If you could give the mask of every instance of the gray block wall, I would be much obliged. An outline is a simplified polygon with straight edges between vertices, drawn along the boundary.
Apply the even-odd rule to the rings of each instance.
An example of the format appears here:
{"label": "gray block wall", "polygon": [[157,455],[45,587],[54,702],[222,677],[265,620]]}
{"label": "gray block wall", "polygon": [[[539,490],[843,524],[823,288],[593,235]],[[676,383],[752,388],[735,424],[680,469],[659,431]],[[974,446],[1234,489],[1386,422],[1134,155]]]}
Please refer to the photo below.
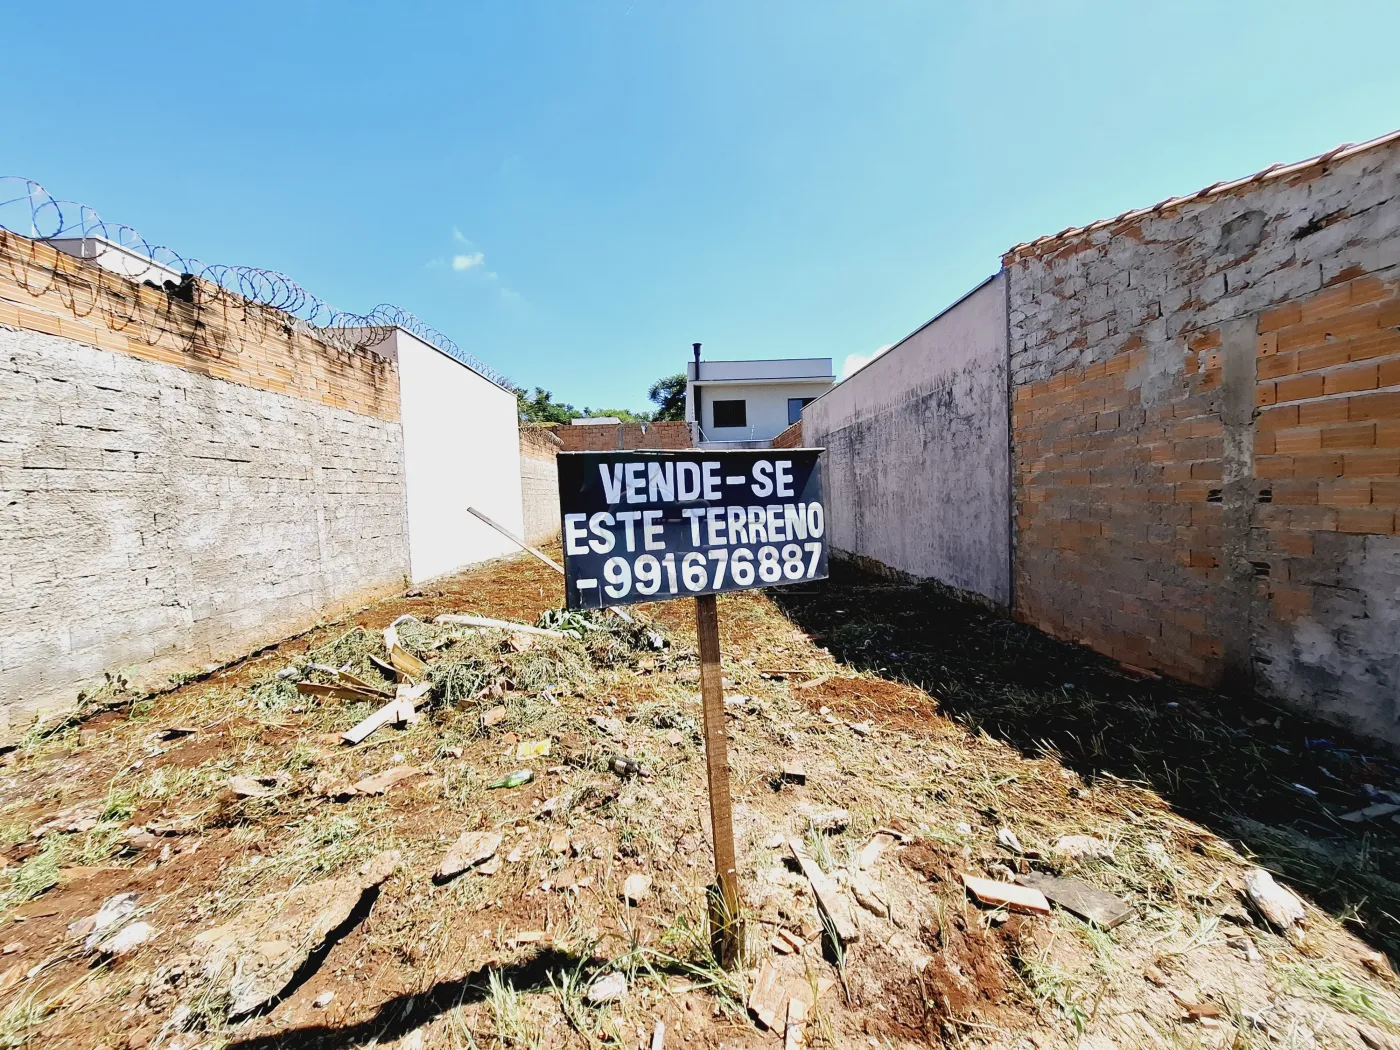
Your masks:
{"label": "gray block wall", "polygon": [[524,531],[524,537],[531,545],[545,542],[559,535],[561,524],[559,506],[558,473],[556,461],[522,454],[520,460]]}
{"label": "gray block wall", "polygon": [[1008,413],[1005,282],[999,274],[803,410],[803,445],[825,448],[823,473],[829,541],[834,549],[919,578],[932,579],[1004,606],[1010,601]]}
{"label": "gray block wall", "polygon": [[408,567],[400,424],[232,383],[51,335],[0,326],[0,723],[20,724],[30,712],[72,702],[78,690],[107,671],[126,671],[141,682],[222,660],[311,625],[317,618],[405,586]]}

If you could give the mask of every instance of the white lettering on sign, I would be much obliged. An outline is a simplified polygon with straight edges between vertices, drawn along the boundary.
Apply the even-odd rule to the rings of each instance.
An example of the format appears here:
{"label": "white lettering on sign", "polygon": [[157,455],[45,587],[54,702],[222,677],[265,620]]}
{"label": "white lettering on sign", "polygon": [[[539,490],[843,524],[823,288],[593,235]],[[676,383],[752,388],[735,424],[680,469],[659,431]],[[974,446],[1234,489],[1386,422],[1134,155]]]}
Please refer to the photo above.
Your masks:
{"label": "white lettering on sign", "polygon": [[652,462],[647,465],[648,481],[648,499],[652,502],[673,502],[675,498],[675,466],[673,462],[668,461],[663,463]]}
{"label": "white lettering on sign", "polygon": [[721,482],[720,473],[721,468],[719,462],[707,461],[702,464],[702,473],[704,481],[704,497],[707,502],[713,502],[722,498]]}
{"label": "white lettering on sign", "polygon": [[756,497],[765,497],[773,493],[773,484],[772,480],[773,464],[765,460],[758,460],[751,469],[754,479],[751,489]]}
{"label": "white lettering on sign", "polygon": [[775,465],[776,471],[776,495],[780,497],[790,497],[794,495],[793,489],[792,462],[788,460],[778,460]]}
{"label": "white lettering on sign", "polygon": [[589,547],[596,553],[602,554],[611,552],[617,543],[610,527],[616,524],[614,517],[610,512],[596,512],[589,520],[589,529],[595,538],[589,540]]}
{"label": "white lettering on sign", "polygon": [[701,493],[701,472],[699,463],[687,461],[677,462],[677,499],[682,502],[690,502],[700,499]]}
{"label": "white lettering on sign", "polygon": [[606,499],[609,505],[614,505],[621,501],[623,464],[617,464],[610,467],[608,464],[599,464],[599,469],[601,476]]}
{"label": "white lettering on sign", "polygon": [[664,526],[660,523],[664,512],[660,510],[650,510],[642,512],[643,522],[644,546],[647,551],[665,550],[665,543],[661,538],[664,532]]}
{"label": "white lettering on sign", "polygon": [[564,514],[564,526],[566,553],[572,555],[579,555],[587,553],[587,547],[583,544],[586,537],[584,525],[588,515],[580,513]]}

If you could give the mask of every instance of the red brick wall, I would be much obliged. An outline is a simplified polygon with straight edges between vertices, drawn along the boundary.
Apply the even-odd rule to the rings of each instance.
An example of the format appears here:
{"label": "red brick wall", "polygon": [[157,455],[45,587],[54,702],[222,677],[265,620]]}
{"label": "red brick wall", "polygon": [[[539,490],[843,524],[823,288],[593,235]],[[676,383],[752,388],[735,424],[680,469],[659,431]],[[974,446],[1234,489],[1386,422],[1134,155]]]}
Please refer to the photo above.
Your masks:
{"label": "red brick wall", "polygon": [[397,363],[367,349],[349,350],[334,348],[289,322],[287,314],[224,294],[215,305],[198,307],[66,255],[47,245],[0,229],[0,324],[64,337],[82,343],[180,367],[253,388],[285,394],[389,421],[400,419]]}
{"label": "red brick wall", "polygon": [[667,421],[642,424],[628,423],[617,425],[559,425],[551,428],[563,443],[562,451],[606,451],[620,449],[684,449],[692,447],[689,425],[682,421]]}
{"label": "red brick wall", "polygon": [[802,421],[800,420],[782,431],[772,439],[771,448],[797,448],[802,447],[803,439]]}
{"label": "red brick wall", "polygon": [[1007,254],[1013,398],[1015,609],[1028,622],[1121,659],[1209,686],[1253,689],[1400,745],[1400,538],[1400,149],[1392,143],[1334,165],[1327,163]]}

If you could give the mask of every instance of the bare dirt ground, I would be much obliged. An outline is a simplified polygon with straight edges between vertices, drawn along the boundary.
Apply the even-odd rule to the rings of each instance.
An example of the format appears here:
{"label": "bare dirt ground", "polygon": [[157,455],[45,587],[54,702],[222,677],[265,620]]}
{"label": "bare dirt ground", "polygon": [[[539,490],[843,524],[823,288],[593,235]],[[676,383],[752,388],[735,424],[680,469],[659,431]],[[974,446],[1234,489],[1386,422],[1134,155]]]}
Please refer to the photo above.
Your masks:
{"label": "bare dirt ground", "polygon": [[[428,626],[437,613],[470,613],[532,623],[560,603],[560,578],[534,560],[516,559],[462,574],[411,597],[392,599],[154,698],[103,689],[72,718],[50,720],[4,757],[0,791],[0,1047],[213,1048],[780,1047],[789,1000],[810,1001],[809,1022],[786,1033],[793,1047],[1400,1047],[1400,1001],[1389,961],[1400,948],[1400,827],[1386,814],[1354,822],[1338,819],[1399,789],[1395,766],[1335,733],[1261,706],[1146,678],[927,588],[901,587],[849,572],[819,586],[720,599],[736,828],[748,945],[742,968],[720,971],[707,954],[704,892],[712,874],[691,602],[641,607],[668,645],[606,618],[583,626],[582,643]],[[390,691],[381,629],[407,613],[400,637],[434,684],[415,723],[383,728],[354,748],[336,740],[379,701],[299,694],[295,683],[332,684],[334,667]],[[1073,878],[1119,897],[1132,915],[1108,930],[1056,907],[1049,915],[1017,915],[970,900],[962,874],[1005,881],[1041,872]],[[1245,874],[1262,865],[1305,899],[1304,921],[1286,930],[1269,925],[1246,900]],[[859,937],[833,938],[787,840],[825,870]],[[494,844],[494,855],[452,878],[434,878],[451,845],[467,830]],[[399,777],[379,795],[349,788],[385,771]],[[520,767],[534,776],[519,787],[490,787]],[[618,997],[596,1002],[609,978]],[[781,773],[799,759],[806,778]]]}

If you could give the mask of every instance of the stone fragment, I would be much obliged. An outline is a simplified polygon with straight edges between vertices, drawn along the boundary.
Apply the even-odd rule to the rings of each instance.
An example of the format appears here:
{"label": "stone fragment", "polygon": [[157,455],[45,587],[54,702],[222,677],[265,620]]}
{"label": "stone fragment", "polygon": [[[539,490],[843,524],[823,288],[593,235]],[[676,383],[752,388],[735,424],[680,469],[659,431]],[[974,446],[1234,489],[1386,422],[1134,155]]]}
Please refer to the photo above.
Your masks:
{"label": "stone fragment", "polygon": [[467,831],[462,834],[448,851],[435,873],[435,880],[445,881],[478,864],[485,862],[496,854],[502,841],[502,835],[497,832]]}
{"label": "stone fragment", "polygon": [[592,1005],[600,1005],[621,1000],[627,991],[627,981],[624,974],[617,972],[612,972],[594,980],[585,993],[585,1001]]}
{"label": "stone fragment", "polygon": [[829,834],[834,834],[843,831],[849,826],[850,816],[849,811],[843,807],[829,810],[814,812],[807,815],[808,822],[812,829]]}
{"label": "stone fragment", "polygon": [[1304,920],[1305,912],[1302,903],[1292,892],[1277,883],[1269,872],[1262,869],[1253,869],[1245,875],[1246,894],[1251,904],[1271,925],[1280,930],[1285,930]]}
{"label": "stone fragment", "polygon": [[623,896],[628,903],[634,906],[638,905],[646,895],[652,883],[652,876],[642,873],[635,873],[624,879]]}
{"label": "stone fragment", "polygon": [[147,922],[135,922],[124,927],[98,945],[97,951],[108,956],[121,957],[130,954],[156,936],[156,930]]}
{"label": "stone fragment", "polygon": [[394,765],[387,769],[357,781],[352,786],[352,793],[371,796],[385,794],[397,783],[420,774],[422,771],[419,767],[406,765]]}
{"label": "stone fragment", "polygon": [[204,975],[216,986],[226,987],[229,993],[230,1017],[244,1016],[282,993],[308,960],[355,912],[366,894],[383,883],[401,861],[399,851],[387,851],[374,856],[351,875],[317,881],[249,902],[230,922],[195,936],[191,947],[200,958]]}
{"label": "stone fragment", "polygon": [[1016,877],[1017,884],[1038,889],[1051,901],[1083,919],[1092,921],[1106,929],[1110,929],[1120,924],[1133,914],[1132,906],[1113,895],[1079,880],[1058,878],[1038,873],[1030,873]]}

